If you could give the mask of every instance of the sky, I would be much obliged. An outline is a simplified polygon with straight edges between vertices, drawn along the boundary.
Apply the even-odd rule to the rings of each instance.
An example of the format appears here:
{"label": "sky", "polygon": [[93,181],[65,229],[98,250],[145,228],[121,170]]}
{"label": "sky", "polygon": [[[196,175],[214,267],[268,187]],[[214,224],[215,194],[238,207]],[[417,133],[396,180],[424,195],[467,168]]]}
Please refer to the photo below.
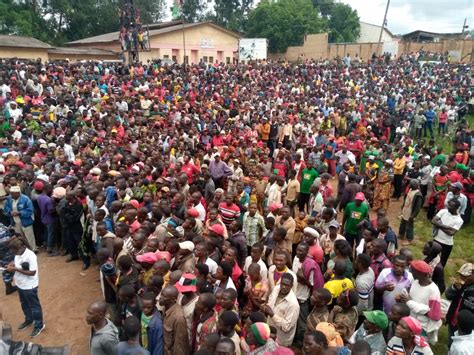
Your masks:
{"label": "sky", "polygon": [[[418,30],[422,30],[441,33],[446,32],[461,32],[465,17],[469,26],[468,31],[474,30],[474,0],[391,0],[387,18],[387,27],[393,34],[403,34]],[[366,22],[378,25],[382,24],[384,14],[387,0],[334,0],[345,3],[357,10],[360,20]],[[169,9],[175,0],[167,0]],[[255,0],[256,5],[260,0]],[[167,18],[170,19],[171,15],[170,13]]]}
{"label": "sky", "polygon": [[[418,30],[422,30],[441,33],[446,32],[461,32],[464,20],[467,16],[467,24],[470,25],[469,31],[474,28],[473,18],[474,10],[474,0],[391,0],[387,18],[387,27],[393,34],[403,34]],[[347,4],[356,9],[361,21],[381,25],[382,23],[387,1],[385,0],[342,0],[342,2]]]}

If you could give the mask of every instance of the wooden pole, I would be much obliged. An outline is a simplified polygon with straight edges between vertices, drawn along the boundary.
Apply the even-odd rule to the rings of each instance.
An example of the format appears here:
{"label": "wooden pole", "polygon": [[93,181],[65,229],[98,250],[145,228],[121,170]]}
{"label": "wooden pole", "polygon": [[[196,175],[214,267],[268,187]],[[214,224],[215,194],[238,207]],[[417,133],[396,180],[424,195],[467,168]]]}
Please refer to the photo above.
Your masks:
{"label": "wooden pole", "polygon": [[386,20],[389,7],[390,4],[390,0],[387,0],[387,3],[383,20],[379,36],[379,39],[377,45],[377,52],[376,50],[377,55],[379,55],[380,47],[382,39],[383,31],[385,27]]}

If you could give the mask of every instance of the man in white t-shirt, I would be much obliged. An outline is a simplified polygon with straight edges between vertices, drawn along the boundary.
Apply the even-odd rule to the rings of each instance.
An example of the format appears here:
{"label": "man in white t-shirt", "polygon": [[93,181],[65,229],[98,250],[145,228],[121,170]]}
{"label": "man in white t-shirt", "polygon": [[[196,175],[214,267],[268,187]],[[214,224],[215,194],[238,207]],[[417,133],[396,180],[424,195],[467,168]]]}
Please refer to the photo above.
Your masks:
{"label": "man in white t-shirt", "polygon": [[25,320],[18,328],[18,330],[24,330],[33,323],[34,327],[30,337],[36,337],[44,330],[45,326],[43,322],[43,317],[41,305],[38,296],[38,288],[39,282],[37,258],[34,252],[26,248],[25,243],[19,239],[15,239],[10,244],[10,248],[15,255],[13,263],[9,264],[6,270],[10,272],[14,272],[14,280],[18,289],[20,301],[25,318]]}
{"label": "man in white t-shirt", "polygon": [[458,212],[460,205],[459,199],[452,199],[447,202],[447,209],[440,210],[432,220],[432,224],[436,229],[434,237],[434,240],[441,244],[442,248],[440,261],[444,267],[445,266],[452,250],[454,242],[454,234],[463,226],[463,220]]}

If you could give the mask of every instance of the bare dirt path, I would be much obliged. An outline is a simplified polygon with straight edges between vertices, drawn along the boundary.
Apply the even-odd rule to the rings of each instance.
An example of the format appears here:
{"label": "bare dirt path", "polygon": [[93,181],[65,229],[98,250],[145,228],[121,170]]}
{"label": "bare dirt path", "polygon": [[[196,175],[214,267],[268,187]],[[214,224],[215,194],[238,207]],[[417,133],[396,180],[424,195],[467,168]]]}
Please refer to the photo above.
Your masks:
{"label": "bare dirt path", "polygon": [[46,327],[42,334],[36,338],[32,339],[28,336],[31,332],[31,327],[23,331],[16,331],[17,326],[24,321],[17,292],[5,297],[4,283],[0,281],[0,310],[3,314],[3,320],[13,326],[13,340],[31,341],[46,346],[58,346],[69,344],[72,355],[84,355],[88,353],[89,328],[85,320],[86,310],[90,302],[102,298],[99,282],[97,280],[99,276],[98,272],[94,266],[85,272],[85,276],[81,276],[81,263],[77,261],[70,263],[65,263],[65,257],[47,257],[45,252],[40,252],[38,256],[40,284],[39,295],[43,310],[44,320]]}

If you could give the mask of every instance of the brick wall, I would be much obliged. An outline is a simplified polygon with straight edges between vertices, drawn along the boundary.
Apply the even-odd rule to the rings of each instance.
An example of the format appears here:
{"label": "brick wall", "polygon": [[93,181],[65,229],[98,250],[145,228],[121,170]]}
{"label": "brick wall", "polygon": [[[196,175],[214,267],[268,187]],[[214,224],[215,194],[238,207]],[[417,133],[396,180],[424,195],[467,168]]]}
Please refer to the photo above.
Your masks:
{"label": "brick wall", "polygon": [[[365,61],[369,60],[373,53],[377,51],[377,43],[348,43],[328,44],[328,33],[307,35],[302,46],[289,47],[285,53],[269,54],[269,59],[276,60],[285,59],[291,62],[303,61],[307,59],[332,59],[338,56],[343,57],[349,53],[352,59],[357,54],[359,58]],[[460,51],[463,63],[471,62],[471,54],[473,50],[473,39],[467,40],[447,40],[435,43],[400,42],[398,48],[398,54],[420,51],[420,49],[433,52]]]}

